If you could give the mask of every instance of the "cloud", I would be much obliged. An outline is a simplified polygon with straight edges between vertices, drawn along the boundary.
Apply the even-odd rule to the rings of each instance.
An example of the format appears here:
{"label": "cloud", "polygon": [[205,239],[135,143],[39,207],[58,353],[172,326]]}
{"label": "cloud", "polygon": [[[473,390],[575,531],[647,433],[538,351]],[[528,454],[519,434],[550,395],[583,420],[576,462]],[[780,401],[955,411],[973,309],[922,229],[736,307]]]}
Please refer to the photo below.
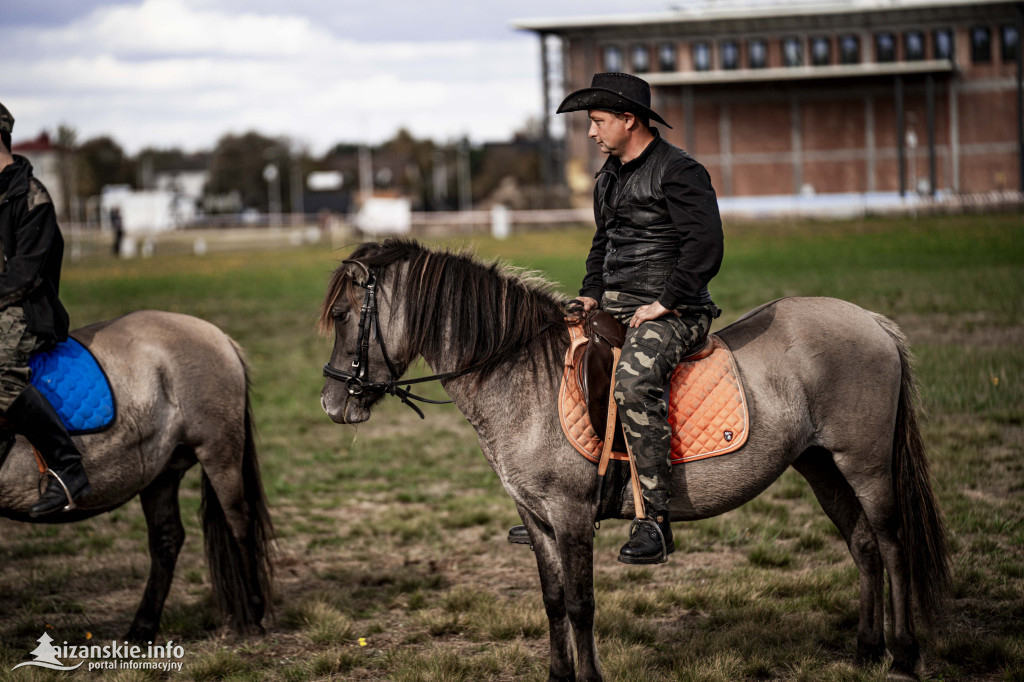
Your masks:
{"label": "cloud", "polygon": [[137,5],[102,6],[62,26],[0,27],[0,43],[5,44],[5,67],[0,73],[0,93],[19,121],[17,132],[23,136],[64,122],[78,128],[80,139],[108,133],[133,152],[146,145],[208,147],[223,133],[255,129],[267,134],[292,136],[320,151],[339,141],[386,139],[403,125],[417,135],[445,139],[469,134],[474,140],[505,139],[530,116],[540,114],[539,57],[536,38],[510,31],[506,40],[391,41],[344,38],[310,18],[281,11],[270,14],[225,11],[208,2],[196,7],[181,0],[147,0]]}
{"label": "cloud", "polygon": [[121,56],[164,56],[206,54],[211,55],[265,57],[300,54],[304,51],[321,47],[330,42],[330,35],[314,26],[308,18],[278,14],[259,15],[247,13],[229,13],[213,9],[196,8],[181,0],[146,0],[138,5],[98,6],[92,13],[64,27],[24,27],[15,38],[24,46],[34,45],[37,52],[65,54],[93,50]]}

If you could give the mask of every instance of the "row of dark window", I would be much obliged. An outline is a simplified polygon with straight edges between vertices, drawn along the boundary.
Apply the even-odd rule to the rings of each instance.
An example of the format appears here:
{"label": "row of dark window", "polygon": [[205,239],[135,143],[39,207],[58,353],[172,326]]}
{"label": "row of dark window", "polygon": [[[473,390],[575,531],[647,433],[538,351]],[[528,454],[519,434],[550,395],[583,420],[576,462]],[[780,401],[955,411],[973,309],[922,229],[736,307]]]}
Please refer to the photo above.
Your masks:
{"label": "row of dark window", "polygon": [[[861,63],[861,40],[859,34],[842,34],[834,39],[830,36],[813,36],[808,39],[808,54],[811,65],[850,64]],[[902,37],[904,61],[917,61],[926,59],[926,41],[924,31],[912,30],[899,35],[893,32],[878,32],[873,35],[875,61],[881,63],[896,61],[898,40]],[[970,27],[971,61],[979,64],[992,62],[992,34],[990,26],[978,26]],[[954,34],[951,28],[932,30],[931,59],[952,60],[954,55]],[[1021,45],[1017,26],[1009,24],[1000,27],[1002,62],[1015,62]],[[746,68],[755,69],[766,68],[768,64],[768,42],[761,37],[746,40],[747,52]],[[804,39],[796,36],[782,38],[782,52],[783,64],[788,67],[802,66],[804,62]],[[726,39],[719,41],[719,69],[730,70],[741,68],[739,40]],[[712,69],[712,45],[710,41],[698,41],[691,44],[693,66],[696,71],[708,71]],[[658,45],[656,52],[657,70],[664,72],[677,71],[677,52],[675,43],[664,42]],[[651,51],[647,45],[634,45],[630,50],[631,71],[636,72],[652,72]],[[617,72],[625,70],[622,48],[611,44],[604,49],[604,70]],[[832,56],[835,47],[837,60]]]}

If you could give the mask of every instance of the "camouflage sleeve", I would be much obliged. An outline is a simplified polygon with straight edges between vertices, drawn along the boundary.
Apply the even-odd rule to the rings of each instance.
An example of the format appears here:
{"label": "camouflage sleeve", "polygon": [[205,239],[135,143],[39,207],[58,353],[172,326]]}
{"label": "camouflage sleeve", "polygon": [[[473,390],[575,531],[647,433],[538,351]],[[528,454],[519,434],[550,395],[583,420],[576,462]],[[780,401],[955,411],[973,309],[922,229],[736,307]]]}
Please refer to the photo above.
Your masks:
{"label": "camouflage sleeve", "polygon": [[0,276],[0,309],[18,302],[40,282],[40,275],[55,234],[58,228],[53,204],[44,186],[36,180],[32,178],[26,199],[26,207],[13,231],[15,242],[13,253],[6,262],[4,271]]}

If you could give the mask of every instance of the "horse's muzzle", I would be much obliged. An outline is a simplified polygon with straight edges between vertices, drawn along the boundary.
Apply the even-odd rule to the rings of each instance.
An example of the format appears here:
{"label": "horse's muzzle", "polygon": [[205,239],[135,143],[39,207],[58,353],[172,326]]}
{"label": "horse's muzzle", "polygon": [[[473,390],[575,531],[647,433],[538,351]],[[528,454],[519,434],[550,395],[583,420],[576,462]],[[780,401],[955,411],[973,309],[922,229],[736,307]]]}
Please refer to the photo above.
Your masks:
{"label": "horse's muzzle", "polygon": [[333,400],[322,394],[321,399],[321,407],[333,422],[340,424],[356,424],[364,422],[370,418],[371,410],[359,399],[346,391],[336,396]]}

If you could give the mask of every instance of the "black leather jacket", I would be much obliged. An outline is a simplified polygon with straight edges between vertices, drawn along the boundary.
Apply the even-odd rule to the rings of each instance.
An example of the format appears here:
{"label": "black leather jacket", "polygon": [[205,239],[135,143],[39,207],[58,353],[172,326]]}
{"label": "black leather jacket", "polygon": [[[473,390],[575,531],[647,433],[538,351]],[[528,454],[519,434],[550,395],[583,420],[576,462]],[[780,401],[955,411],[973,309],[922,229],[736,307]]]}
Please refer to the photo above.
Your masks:
{"label": "black leather jacket", "polygon": [[3,271],[0,275],[0,309],[19,304],[24,310],[29,331],[44,341],[55,342],[66,340],[69,326],[68,314],[58,298],[60,275],[64,244],[57,222],[54,207],[46,189],[32,174],[32,167],[25,157],[15,156],[15,163],[5,168],[0,177],[0,232],[5,262]]}
{"label": "black leather jacket", "polygon": [[655,138],[638,158],[624,164],[611,155],[598,173],[594,194],[596,231],[587,265],[587,273],[580,294],[600,300],[604,290],[620,291],[638,295],[652,302],[657,299],[668,309],[712,304],[707,284],[720,268],[723,251],[723,234],[715,193],[706,170],[686,152],[662,139],[655,129]]}

